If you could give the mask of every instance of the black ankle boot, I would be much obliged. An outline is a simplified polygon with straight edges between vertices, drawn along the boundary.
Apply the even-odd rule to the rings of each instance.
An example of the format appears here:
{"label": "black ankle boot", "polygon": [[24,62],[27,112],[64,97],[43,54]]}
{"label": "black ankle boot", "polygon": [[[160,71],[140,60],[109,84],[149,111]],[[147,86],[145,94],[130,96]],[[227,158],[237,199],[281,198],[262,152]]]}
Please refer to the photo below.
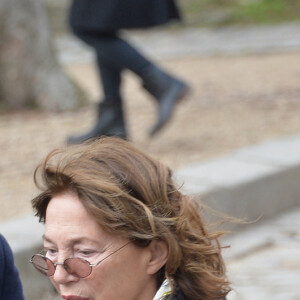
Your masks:
{"label": "black ankle boot", "polygon": [[123,139],[127,139],[122,102],[120,98],[106,98],[105,100],[98,104],[98,111],[96,123],[93,128],[89,131],[81,135],[75,135],[69,136],[67,140],[68,144],[78,144],[83,142],[89,139],[104,136],[114,136],[119,137]]}
{"label": "black ankle boot", "polygon": [[152,65],[146,69],[143,78],[143,86],[157,101],[159,106],[158,113],[158,119],[156,123],[150,131],[150,135],[152,136],[158,132],[171,118],[175,107],[178,102],[186,96],[190,90],[190,88],[187,84],[180,80],[168,74],[154,65]]}

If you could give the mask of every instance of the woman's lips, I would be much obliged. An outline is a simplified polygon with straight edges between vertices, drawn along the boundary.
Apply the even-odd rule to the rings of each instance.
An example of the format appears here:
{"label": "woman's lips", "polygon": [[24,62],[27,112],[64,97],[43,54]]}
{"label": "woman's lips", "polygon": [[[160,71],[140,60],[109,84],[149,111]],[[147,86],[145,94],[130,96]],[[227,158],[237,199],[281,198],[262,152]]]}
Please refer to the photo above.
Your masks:
{"label": "woman's lips", "polygon": [[68,300],[90,300],[87,298],[78,296],[70,295],[66,296],[68,295],[62,295],[62,298]]}

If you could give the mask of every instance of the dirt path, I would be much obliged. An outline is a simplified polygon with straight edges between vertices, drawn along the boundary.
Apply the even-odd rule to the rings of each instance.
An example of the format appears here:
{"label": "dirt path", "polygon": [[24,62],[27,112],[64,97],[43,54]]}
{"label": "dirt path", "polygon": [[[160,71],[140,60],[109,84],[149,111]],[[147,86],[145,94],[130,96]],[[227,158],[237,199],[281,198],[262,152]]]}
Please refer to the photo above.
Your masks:
{"label": "dirt path", "polygon": [[[165,67],[181,75],[189,81],[193,87],[193,95],[179,107],[173,121],[160,135],[153,139],[148,138],[147,131],[155,120],[155,106],[149,97],[142,91],[136,78],[128,73],[125,77],[124,90],[130,135],[131,139],[136,145],[162,160],[175,169],[189,163],[201,161],[228,153],[233,150],[265,140],[293,134],[300,132],[300,52],[282,54],[202,58],[192,57],[162,62]],[[36,192],[32,182],[32,176],[34,168],[44,155],[54,148],[63,146],[67,133],[80,132],[90,127],[93,121],[94,114],[92,106],[76,112],[56,113],[20,112],[0,115],[0,197],[1,201],[0,220],[31,212],[29,201]],[[90,93],[92,99],[97,99],[99,95],[96,72],[91,65],[67,65],[67,70]]]}

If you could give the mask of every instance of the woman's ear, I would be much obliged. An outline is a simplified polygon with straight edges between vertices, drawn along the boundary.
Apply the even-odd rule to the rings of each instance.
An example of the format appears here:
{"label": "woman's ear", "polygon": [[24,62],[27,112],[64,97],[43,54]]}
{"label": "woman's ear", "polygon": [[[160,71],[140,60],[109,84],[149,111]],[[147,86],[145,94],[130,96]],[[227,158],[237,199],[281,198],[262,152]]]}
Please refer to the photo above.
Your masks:
{"label": "woman's ear", "polygon": [[152,240],[148,247],[149,250],[151,255],[149,261],[148,260],[147,273],[150,275],[156,274],[166,263],[168,258],[168,254],[169,254],[167,243],[163,241],[156,240]]}

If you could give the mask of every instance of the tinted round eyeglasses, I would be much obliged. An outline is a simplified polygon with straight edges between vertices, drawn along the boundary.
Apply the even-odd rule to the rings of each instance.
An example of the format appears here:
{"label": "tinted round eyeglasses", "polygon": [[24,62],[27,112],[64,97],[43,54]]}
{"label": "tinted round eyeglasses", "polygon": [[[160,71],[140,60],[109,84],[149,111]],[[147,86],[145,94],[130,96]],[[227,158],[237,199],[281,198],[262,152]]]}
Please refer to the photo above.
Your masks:
{"label": "tinted round eyeglasses", "polygon": [[89,276],[92,272],[93,268],[97,266],[106,259],[119,251],[129,244],[131,242],[127,242],[127,243],[114,251],[105,257],[95,264],[90,264],[87,260],[80,258],[76,258],[74,257],[68,258],[63,262],[59,263],[59,262],[55,263],[44,255],[40,254],[33,255],[30,261],[38,271],[39,271],[44,275],[49,276],[49,277],[54,275],[57,265],[62,265],[67,272],[72,275],[82,278]]}

